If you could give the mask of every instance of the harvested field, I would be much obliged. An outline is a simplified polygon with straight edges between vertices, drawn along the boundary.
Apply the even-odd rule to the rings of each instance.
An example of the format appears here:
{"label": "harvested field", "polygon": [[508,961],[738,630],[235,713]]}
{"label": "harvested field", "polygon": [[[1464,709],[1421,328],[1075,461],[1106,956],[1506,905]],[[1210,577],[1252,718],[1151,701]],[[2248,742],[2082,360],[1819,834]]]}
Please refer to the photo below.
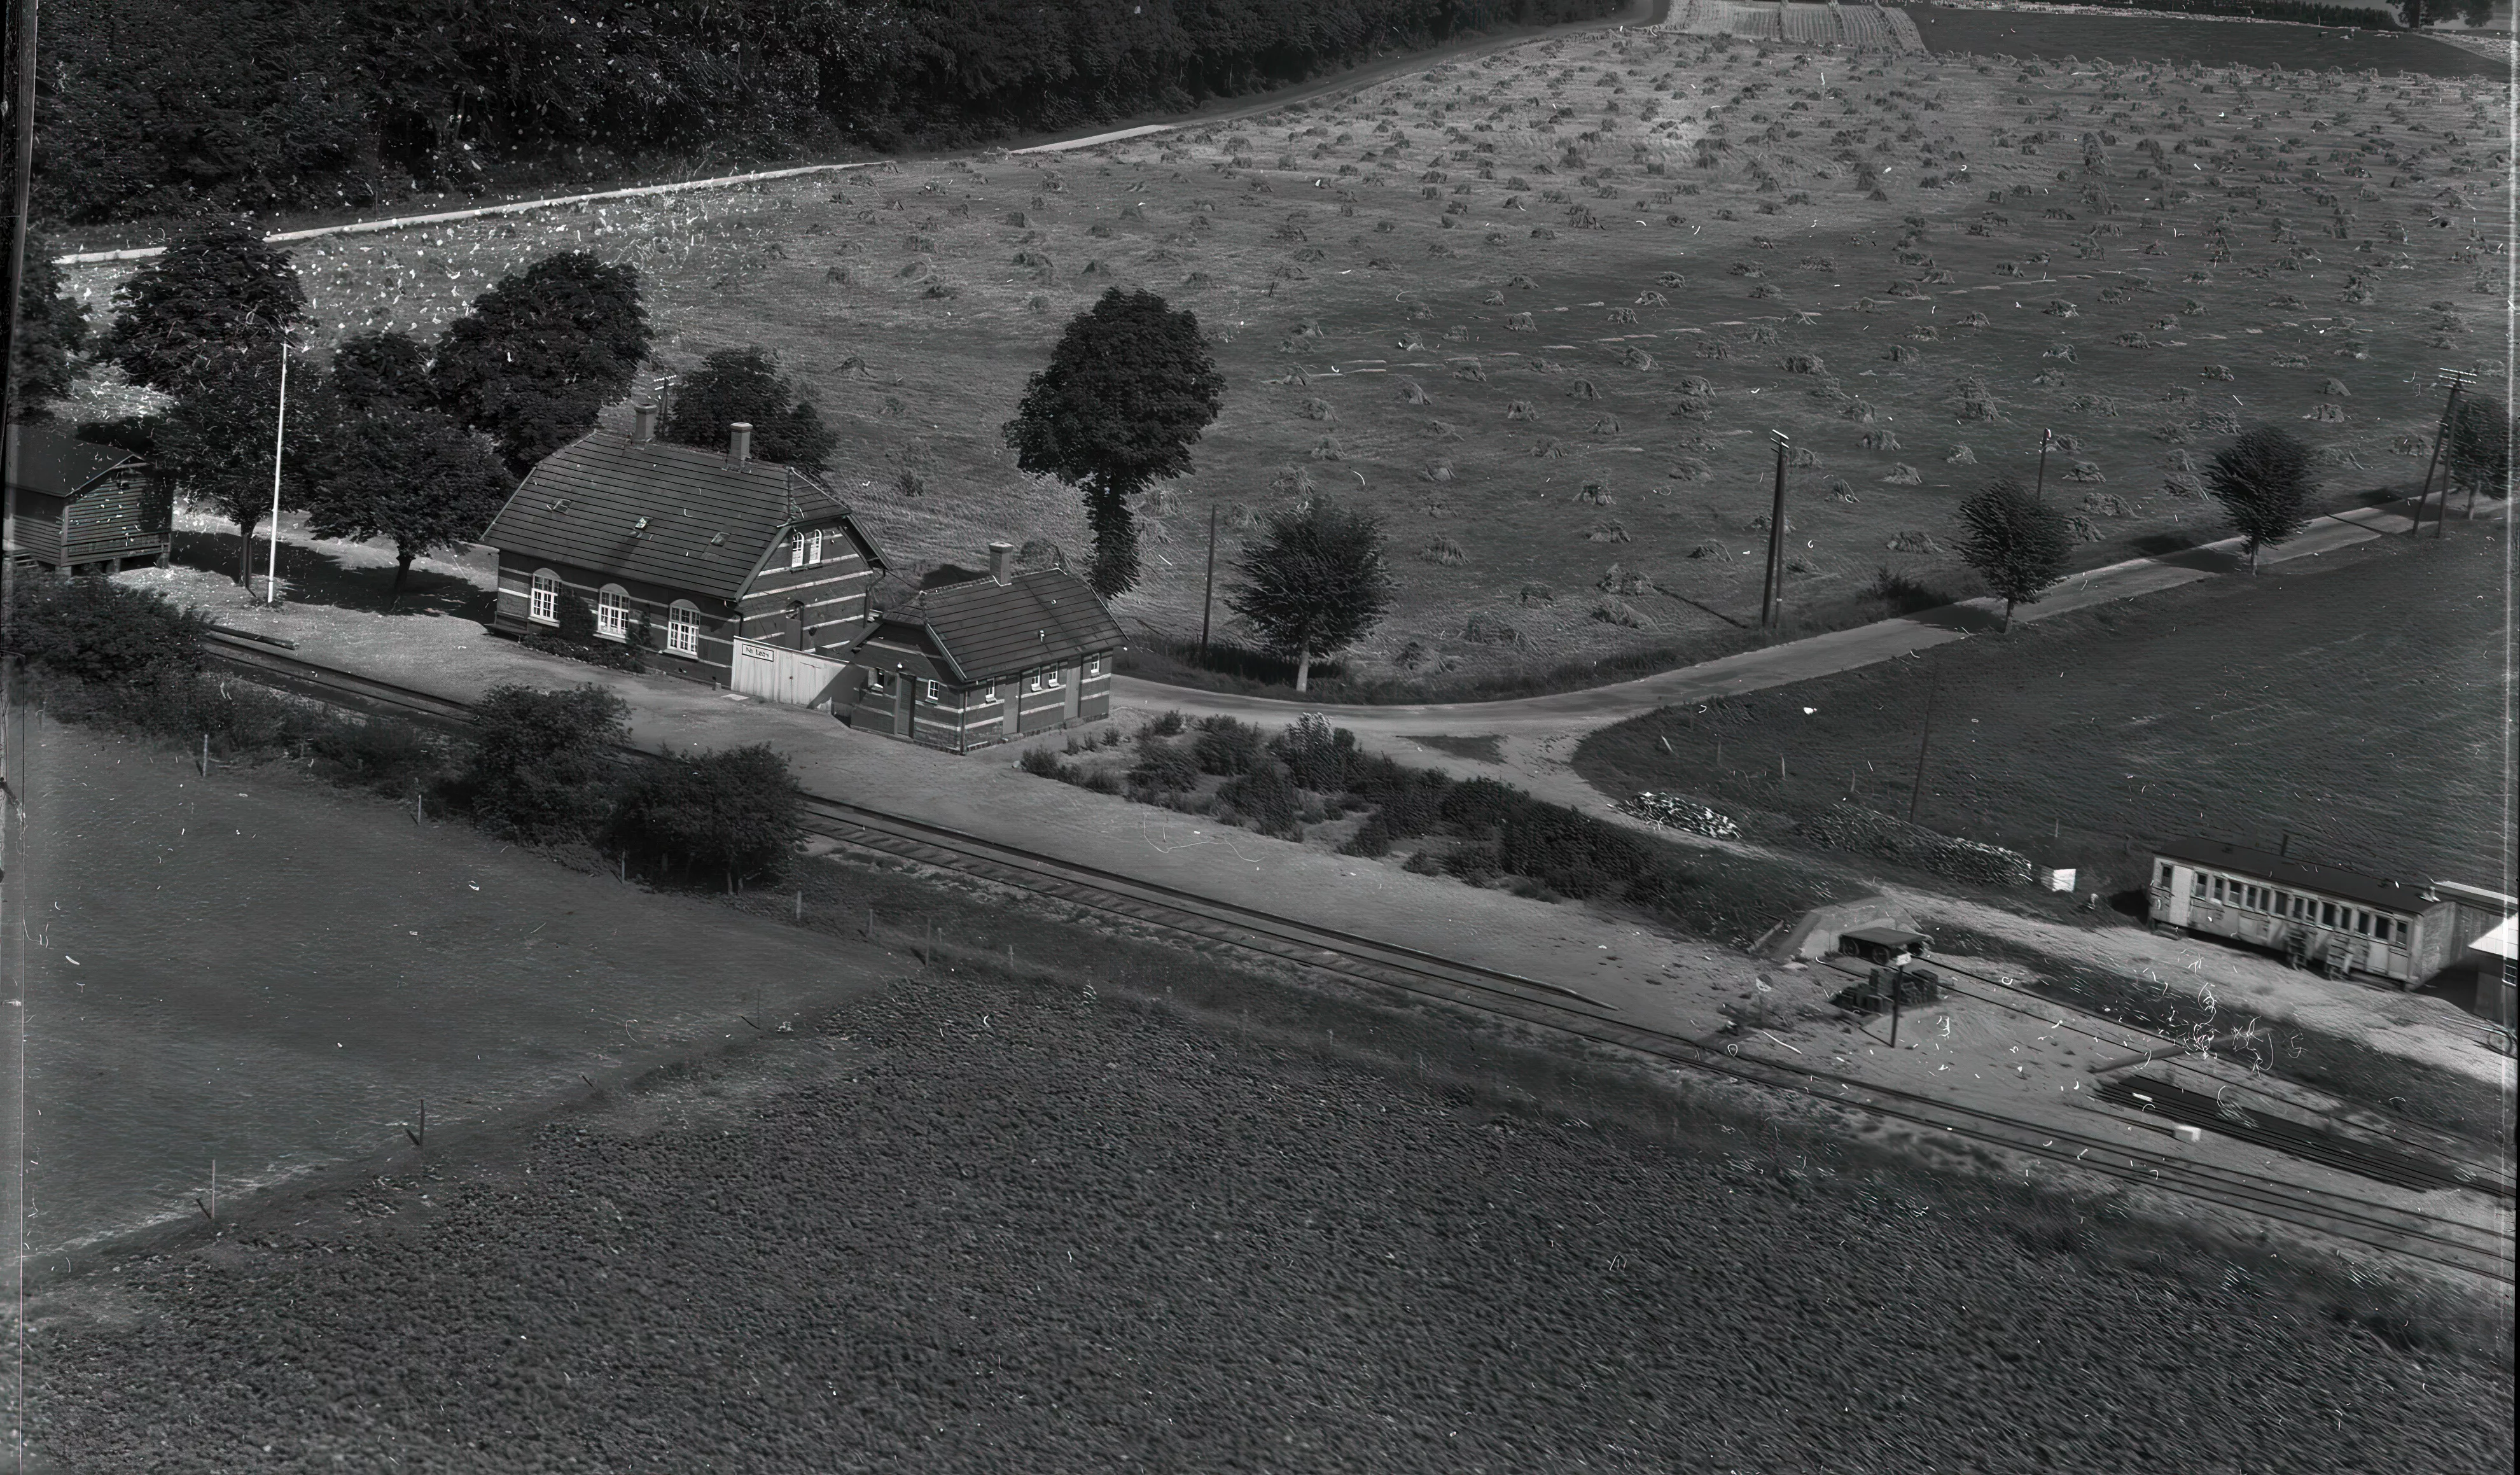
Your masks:
{"label": "harvested field", "polygon": [[1800,815],[1823,810],[1847,793],[1893,813],[1907,813],[1928,690],[1942,671],[1918,820],[1939,830],[2021,849],[2046,864],[2080,868],[2082,892],[2142,885],[2143,845],[2176,836],[2215,837],[2294,853],[2385,876],[2450,879],[2505,890],[2509,853],[2501,744],[2505,546],[2500,529],[2453,524],[2450,538],[2387,538],[2316,559],[2270,565],[2257,579],[2222,578],[2019,626],[1927,655],[1727,701],[1696,712],[1666,711],[1594,733],[1576,752],[1577,771],[1613,798],[1647,789],[1684,793],[1723,807]]}
{"label": "harvested field", "polygon": [[902,982],[806,1033],[508,1141],[270,1212],[219,1241],[119,1266],[37,1297],[27,1361],[38,1438],[82,1472],[256,1469],[832,1471],[1162,1469],[2098,1471],[2467,1472],[2507,1468],[2508,1304],[2418,1319],[2405,1303],[2238,1248],[2158,1237],[2105,1203],[2076,1209],[1991,1181],[1888,1166],[1887,1155],[1747,1131],[1711,1107],[1618,1114],[1641,1093],[1601,1091],[1600,1108],[1450,1089],[1404,1057],[1387,1069],[1282,1047],[1224,1011],[1197,1023],[1127,997],[966,971]]}
{"label": "harvested field", "polygon": [[2115,15],[2061,13],[2045,6],[2010,9],[1904,5],[1930,50],[2071,61],[2161,63],[2210,56],[2219,63],[2308,71],[2334,67],[2357,72],[2367,69],[2444,78],[2505,78],[2507,68],[2433,36],[2340,27],[2152,14]]}
{"label": "harvested field", "polygon": [[[1388,698],[1439,696],[1513,673],[1580,685],[1642,656],[1669,664],[1740,645],[1758,594],[1770,428],[1795,437],[1789,618],[1820,626],[1877,616],[1876,568],[1963,594],[1973,587],[1933,540],[1978,477],[2031,470],[2042,427],[2072,435],[2106,497],[2078,555],[2095,564],[2200,536],[2220,522],[2177,475],[2248,416],[2301,423],[2329,461],[2332,499],[2419,474],[2395,444],[2430,426],[2437,363],[2499,374],[2501,203],[2498,86],[2180,65],[2052,67],[1960,56],[1839,55],[1649,31],[1538,41],[1263,115],[1063,154],[911,162],[844,176],[305,244],[297,254],[327,338],[387,323],[431,333],[506,269],[578,246],[639,265],[676,369],[724,345],[774,346],[844,432],[839,477],[877,539],[911,576],[1001,537],[1088,546],[1077,494],[1016,474],[997,432],[1064,321],[1111,286],[1154,289],[1201,315],[1231,388],[1192,477],[1144,509],[1147,582],[1116,609],[1148,642],[1197,628],[1207,508],[1224,507],[1230,529],[1308,488],[1341,492],[1386,515],[1402,556],[1398,610],[1342,667]],[[1611,555],[1645,582],[1619,620],[1590,618]],[[1471,622],[1508,610],[1517,641],[1479,640]],[[100,301],[119,268],[70,272]],[[1335,420],[1335,459],[1320,457],[1323,406]],[[84,392],[91,410],[121,400],[102,382]],[[892,489],[909,471],[930,489],[915,500]]]}

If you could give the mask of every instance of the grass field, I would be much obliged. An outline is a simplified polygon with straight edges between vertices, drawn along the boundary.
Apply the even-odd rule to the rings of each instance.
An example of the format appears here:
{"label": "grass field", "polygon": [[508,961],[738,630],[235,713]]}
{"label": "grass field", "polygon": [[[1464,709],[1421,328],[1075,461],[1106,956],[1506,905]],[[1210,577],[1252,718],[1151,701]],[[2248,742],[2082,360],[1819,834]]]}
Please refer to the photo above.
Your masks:
{"label": "grass field", "polygon": [[1573,759],[1579,773],[1615,798],[1645,789],[1692,794],[1722,807],[1787,818],[1815,811],[1848,795],[1894,813],[1907,813],[1928,700],[1935,706],[1918,821],[1941,830],[2014,847],[2048,864],[2081,868],[2083,892],[2141,885],[2146,844],[2182,835],[2221,839],[2299,855],[2412,882],[2434,877],[2507,891],[2510,845],[2502,749],[2506,550],[2500,530],[2453,525],[2448,540],[2394,538],[2318,558],[2270,566],[2257,580],[2223,578],[2021,626],[1904,661],[1617,725],[1588,737]]}
{"label": "grass field", "polygon": [[[1224,508],[1229,538],[1308,486],[1349,495],[1390,518],[1403,596],[1395,614],[1346,665],[1355,679],[1416,680],[1422,696],[1526,669],[1737,646],[1757,600],[1772,428],[1795,438],[1787,608],[1808,625],[1877,616],[1879,572],[1952,594],[1973,590],[1947,551],[1954,501],[1991,471],[2031,474],[2043,426],[2072,438],[2048,479],[2085,520],[2091,563],[2177,544],[2219,523],[2176,469],[2249,419],[2296,424],[2321,447],[2336,497],[2416,476],[2437,363],[2499,372],[2498,87],[2182,66],[2001,64],[1969,56],[1843,56],[1635,31],[1538,42],[1238,123],[1053,156],[937,161],[717,195],[673,197],[303,246],[297,255],[327,336],[389,324],[431,332],[503,272],[559,248],[586,247],[643,269],[671,367],[732,343],[774,346],[845,433],[835,470],[878,541],[908,570],[972,558],[994,536],[1086,546],[1078,497],[1016,473],[996,433],[1066,318],[1110,286],[1152,288],[1201,315],[1231,387],[1192,476],[1147,502],[1147,583],[1117,604],[1125,625],[1157,637],[1195,633],[1207,510]],[[93,299],[116,272],[72,273]],[[99,411],[125,397],[100,383],[85,397]]]}
{"label": "grass field", "polygon": [[2221,62],[2299,70],[2326,69],[2405,70],[2437,77],[2502,79],[2508,71],[2490,60],[2429,36],[2337,27],[2260,23],[2164,14],[2101,15],[2054,11],[2043,6],[2012,10],[1909,5],[1906,9],[1929,48],[1939,51],[2126,63],[2182,62],[2206,54]]}

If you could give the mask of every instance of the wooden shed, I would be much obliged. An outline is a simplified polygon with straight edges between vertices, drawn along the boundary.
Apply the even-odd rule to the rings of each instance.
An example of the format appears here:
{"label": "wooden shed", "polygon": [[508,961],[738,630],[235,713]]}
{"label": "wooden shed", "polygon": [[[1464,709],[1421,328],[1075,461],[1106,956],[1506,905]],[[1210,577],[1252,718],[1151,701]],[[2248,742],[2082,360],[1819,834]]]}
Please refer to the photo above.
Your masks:
{"label": "wooden shed", "polygon": [[536,465],[482,538],[498,552],[497,628],[516,634],[557,630],[562,598],[574,595],[592,608],[597,638],[640,645],[643,655],[669,671],[801,705],[828,705],[839,688],[845,651],[868,628],[875,576],[886,564],[842,500],[807,472],[750,457],[748,425],[736,425],[723,451],[656,441],[655,408],[639,406],[631,433],[596,431]]}
{"label": "wooden shed", "polygon": [[52,420],[29,420],[11,427],[8,446],[6,557],[68,573],[112,573],[139,563],[164,564],[172,549],[172,495],[165,479],[140,453],[79,439],[70,425]]}
{"label": "wooden shed", "polygon": [[854,689],[849,715],[851,724],[957,753],[1016,739],[1026,734],[1108,717],[1113,658],[1124,647],[1120,627],[1089,585],[1062,568],[1012,573],[1010,544],[991,543],[989,574],[922,590],[902,606],[883,612],[851,652]]}

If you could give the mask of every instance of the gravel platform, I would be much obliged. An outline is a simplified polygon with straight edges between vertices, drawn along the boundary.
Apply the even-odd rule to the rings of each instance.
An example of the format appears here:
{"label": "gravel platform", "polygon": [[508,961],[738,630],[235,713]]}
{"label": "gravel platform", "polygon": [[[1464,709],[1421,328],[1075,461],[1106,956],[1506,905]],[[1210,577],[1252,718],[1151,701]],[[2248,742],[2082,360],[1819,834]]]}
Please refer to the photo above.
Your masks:
{"label": "gravel platform", "polygon": [[2508,1346],[2460,1351],[2435,1332],[2382,1336],[2214,1263],[2132,1268],[2067,1250],[2109,1221],[2047,1225],[1991,1187],[1893,1174],[1859,1149],[1837,1158],[1683,1116],[1661,1137],[1513,1106],[1073,989],[938,973],[897,985],[788,1039],[365,1184],[270,1205],[211,1242],[104,1268],[43,1291],[27,1309],[30,1430],[72,1471],[799,1471],[1854,1472],[1865,1471],[2485,1472],[2511,1468]]}

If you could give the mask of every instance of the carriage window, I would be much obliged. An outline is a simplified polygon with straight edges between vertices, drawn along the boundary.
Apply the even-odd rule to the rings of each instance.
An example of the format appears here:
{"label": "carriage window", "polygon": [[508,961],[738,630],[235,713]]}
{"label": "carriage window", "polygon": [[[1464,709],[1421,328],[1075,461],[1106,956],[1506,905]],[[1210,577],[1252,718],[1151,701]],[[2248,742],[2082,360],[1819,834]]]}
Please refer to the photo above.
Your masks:
{"label": "carriage window", "polygon": [[2337,908],[2333,902],[2321,902],[2320,907],[2320,925],[2327,927],[2335,927],[2337,918]]}
{"label": "carriage window", "polygon": [[2165,862],[2160,865],[2157,885],[2166,889],[2172,886],[2174,877],[2174,868],[2170,863]]}
{"label": "carriage window", "polygon": [[2219,901],[2227,899],[2226,889],[2226,878],[2218,876],[2212,880],[2212,899]]}
{"label": "carriage window", "polygon": [[2206,895],[2207,887],[2207,878],[2200,872],[2191,872],[2191,897],[2201,898]]}
{"label": "carriage window", "polygon": [[2366,911],[2358,911],[2356,915],[2356,930],[2358,934],[2368,936],[2372,931],[2372,915]]}

